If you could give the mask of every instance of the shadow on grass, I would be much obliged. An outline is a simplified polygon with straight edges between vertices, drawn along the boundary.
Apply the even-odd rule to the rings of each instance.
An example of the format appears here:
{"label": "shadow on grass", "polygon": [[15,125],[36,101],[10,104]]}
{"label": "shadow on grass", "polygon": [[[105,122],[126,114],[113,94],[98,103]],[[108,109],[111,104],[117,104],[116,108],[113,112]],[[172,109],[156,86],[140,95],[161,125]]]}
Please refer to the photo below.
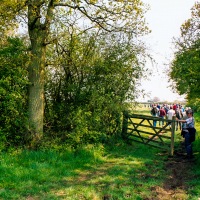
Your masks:
{"label": "shadow on grass", "polygon": [[106,148],[96,149],[87,148],[80,150],[75,154],[71,151],[55,152],[51,151],[39,152],[24,152],[11,156],[4,154],[1,155],[1,160],[0,171],[1,175],[0,180],[0,199],[57,199],[78,200],[82,199],[95,200],[105,199],[109,200],[114,199],[156,199],[157,194],[156,190],[162,187],[167,175],[165,167],[165,161],[167,157],[166,153],[161,154],[160,150],[139,144],[127,145],[123,143],[108,144]]}

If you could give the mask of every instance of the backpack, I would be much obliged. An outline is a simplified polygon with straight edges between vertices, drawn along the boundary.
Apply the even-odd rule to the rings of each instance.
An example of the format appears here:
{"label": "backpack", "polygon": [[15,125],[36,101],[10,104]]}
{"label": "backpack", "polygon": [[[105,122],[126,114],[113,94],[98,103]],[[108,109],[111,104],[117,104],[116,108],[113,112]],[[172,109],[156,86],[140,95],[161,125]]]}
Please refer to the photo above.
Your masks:
{"label": "backpack", "polygon": [[157,111],[156,113],[156,108],[153,108],[151,111],[152,116],[153,115],[156,115]]}
{"label": "backpack", "polygon": [[188,128],[187,130],[189,131],[190,137],[190,142],[194,142],[195,141],[195,137],[196,129],[194,128]]}

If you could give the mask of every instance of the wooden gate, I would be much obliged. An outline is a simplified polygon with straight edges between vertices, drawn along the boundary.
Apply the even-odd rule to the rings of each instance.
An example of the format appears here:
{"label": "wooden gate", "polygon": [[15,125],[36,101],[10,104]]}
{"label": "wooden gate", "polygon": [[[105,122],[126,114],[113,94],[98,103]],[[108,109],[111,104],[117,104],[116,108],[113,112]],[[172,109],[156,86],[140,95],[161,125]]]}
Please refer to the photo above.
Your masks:
{"label": "wooden gate", "polygon": [[[173,120],[161,119],[163,118],[148,116],[147,115],[129,114],[128,112],[124,112],[123,118],[123,122],[122,135],[124,139],[133,141],[141,143],[155,147],[163,149],[168,150],[171,155],[173,155],[174,151],[174,145],[175,123],[175,117],[173,117]],[[153,125],[153,121],[157,121],[157,125],[155,128]],[[165,122],[163,126],[159,126],[159,122],[163,122],[161,121]]]}

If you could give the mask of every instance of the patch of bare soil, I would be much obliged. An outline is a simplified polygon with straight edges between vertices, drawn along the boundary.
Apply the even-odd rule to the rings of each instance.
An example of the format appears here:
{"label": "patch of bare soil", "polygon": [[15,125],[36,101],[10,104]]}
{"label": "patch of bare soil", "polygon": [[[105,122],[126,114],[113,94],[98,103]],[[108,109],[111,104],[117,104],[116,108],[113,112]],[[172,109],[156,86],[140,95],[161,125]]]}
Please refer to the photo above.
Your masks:
{"label": "patch of bare soil", "polygon": [[[167,176],[163,184],[159,186],[155,186],[151,187],[152,195],[148,198],[143,199],[146,200],[188,200],[188,196],[187,191],[188,191],[188,187],[186,184],[186,182],[192,179],[190,172],[190,170],[192,166],[195,162],[195,160],[187,160],[186,158],[185,151],[184,147],[180,147],[179,151],[174,153],[176,154],[172,157],[169,157],[166,159],[165,168]],[[116,165],[116,163],[114,162],[109,162],[100,167],[97,171],[94,171],[91,175],[91,172],[80,174],[78,180],[72,180],[72,184],[80,184],[80,182],[87,183],[87,181],[95,177],[102,176],[106,174],[108,169]],[[102,200],[111,200],[112,196],[110,195],[106,195],[102,197]],[[165,153],[159,155],[161,156],[166,155],[166,151]],[[127,196],[127,200],[132,198]]]}
{"label": "patch of bare soil", "polygon": [[187,190],[188,189],[186,184],[185,183],[192,178],[191,177],[189,170],[190,172],[191,167],[195,161],[196,160],[190,160],[186,159],[186,155],[183,152],[185,151],[182,149],[178,151],[180,152],[175,152],[175,154],[173,157],[169,157],[166,161],[165,168],[168,174],[165,181],[163,185],[159,187],[160,186],[153,187],[151,188],[153,193],[155,197],[154,200],[186,200],[188,199]]}

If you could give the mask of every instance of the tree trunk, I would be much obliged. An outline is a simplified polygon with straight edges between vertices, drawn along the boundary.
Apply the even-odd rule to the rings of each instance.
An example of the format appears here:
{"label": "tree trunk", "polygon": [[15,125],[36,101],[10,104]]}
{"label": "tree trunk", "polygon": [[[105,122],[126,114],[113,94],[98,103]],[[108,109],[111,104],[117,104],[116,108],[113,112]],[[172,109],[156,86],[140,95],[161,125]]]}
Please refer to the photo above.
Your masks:
{"label": "tree trunk", "polygon": [[[31,43],[31,60],[29,66],[29,79],[30,83],[29,88],[29,95],[28,99],[29,99],[28,105],[29,123],[29,128],[31,139],[31,144],[34,146],[39,142],[43,135],[43,130],[44,108],[44,73],[46,62],[46,40],[48,37],[50,26],[51,19],[53,12],[54,7],[53,4],[53,0],[47,0],[48,6],[46,11],[46,15],[42,20],[42,13],[44,14],[43,10],[44,6],[43,6],[45,1],[41,0],[28,0],[28,27],[29,35]],[[44,20],[45,17],[45,22]]]}
{"label": "tree trunk", "polygon": [[41,5],[40,1],[35,0],[29,1],[28,10],[28,27],[29,35],[31,43],[31,58],[29,66],[29,83],[30,81],[29,90],[28,103],[29,125],[30,141],[33,146],[38,143],[43,135],[43,129],[44,107],[44,76],[45,62],[46,52],[45,39],[47,36],[47,28],[45,24],[41,24],[40,19],[40,13]]}
{"label": "tree trunk", "polygon": [[[31,44],[32,49],[31,52],[31,60],[29,66],[29,79],[30,83],[29,88],[29,100],[28,104],[29,124],[29,128],[33,141],[37,141],[40,140],[43,134],[43,129],[44,107],[44,73],[45,61],[46,47],[44,46],[44,42],[41,35],[40,36],[38,31],[30,31],[28,34],[34,38],[31,38],[32,43]],[[36,38],[34,35],[37,34]]]}

